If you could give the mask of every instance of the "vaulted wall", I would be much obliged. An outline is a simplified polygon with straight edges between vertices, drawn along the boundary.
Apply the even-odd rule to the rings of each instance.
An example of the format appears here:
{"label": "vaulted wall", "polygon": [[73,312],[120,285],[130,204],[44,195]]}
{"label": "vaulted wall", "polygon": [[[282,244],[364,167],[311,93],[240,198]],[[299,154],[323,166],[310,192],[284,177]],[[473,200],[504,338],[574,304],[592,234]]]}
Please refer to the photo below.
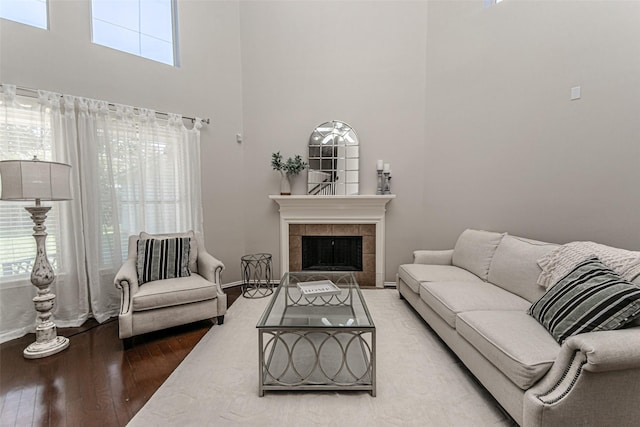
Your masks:
{"label": "vaulted wall", "polygon": [[[483,228],[552,241],[593,240],[640,251],[640,167],[640,2],[610,0],[601,2],[508,0],[485,10],[482,0],[452,1],[178,1],[181,66],[174,68],[91,44],[89,1],[50,2],[50,31],[44,31],[0,19],[0,81],[161,110],[212,118],[212,124],[202,130],[202,173],[206,246],[227,265],[223,282],[239,281],[241,254],[271,251],[278,271],[278,206],[266,197],[279,191],[278,174],[270,169],[270,153],[305,154],[309,133],[321,122],[338,118],[355,127],[361,141],[361,193],[375,193],[377,158],[389,162],[393,171],[392,190],[398,197],[388,205],[386,281],[393,281],[398,264],[411,261],[411,251],[418,248],[451,248],[464,227]],[[294,183],[294,193],[304,194],[305,172]],[[582,99],[570,101],[570,88],[581,86]],[[236,143],[236,133],[242,133],[245,142]]]}

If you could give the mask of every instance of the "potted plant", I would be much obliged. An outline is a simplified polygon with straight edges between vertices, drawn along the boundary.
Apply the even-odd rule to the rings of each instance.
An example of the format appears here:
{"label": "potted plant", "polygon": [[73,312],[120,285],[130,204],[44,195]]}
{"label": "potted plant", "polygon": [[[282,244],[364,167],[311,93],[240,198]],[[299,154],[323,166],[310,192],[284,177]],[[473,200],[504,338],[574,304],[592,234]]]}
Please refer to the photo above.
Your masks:
{"label": "potted plant", "polygon": [[281,188],[280,195],[291,195],[291,186],[290,177],[295,176],[305,169],[308,165],[302,158],[300,155],[295,155],[294,158],[289,157],[285,162],[280,152],[272,153],[271,165],[273,169],[279,171],[281,175]]}

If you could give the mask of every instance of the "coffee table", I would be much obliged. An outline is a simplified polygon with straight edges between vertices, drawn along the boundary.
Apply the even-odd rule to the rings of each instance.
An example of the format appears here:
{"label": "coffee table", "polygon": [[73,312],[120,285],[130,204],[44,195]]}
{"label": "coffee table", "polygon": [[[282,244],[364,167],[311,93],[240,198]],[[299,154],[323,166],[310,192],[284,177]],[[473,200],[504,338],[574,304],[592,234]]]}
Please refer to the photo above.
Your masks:
{"label": "coffee table", "polygon": [[[285,274],[257,325],[259,346],[259,396],[263,396],[266,390],[365,390],[376,396],[376,329],[354,275],[346,272],[290,272]],[[304,296],[298,287],[298,282],[330,280],[339,287],[339,293],[325,296]]]}

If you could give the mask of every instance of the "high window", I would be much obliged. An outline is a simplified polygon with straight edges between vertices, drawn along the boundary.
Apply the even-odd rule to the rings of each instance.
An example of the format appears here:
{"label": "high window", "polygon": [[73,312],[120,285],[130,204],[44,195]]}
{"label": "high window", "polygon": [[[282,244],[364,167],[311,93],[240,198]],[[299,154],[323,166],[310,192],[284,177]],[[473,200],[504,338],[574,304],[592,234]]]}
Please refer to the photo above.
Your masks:
{"label": "high window", "polygon": [[174,0],[92,0],[92,39],[93,43],[105,46],[170,65],[177,65],[176,26],[176,5]]}
{"label": "high window", "polygon": [[504,0],[484,0],[484,6],[485,8],[490,7],[497,4],[501,3]]}
{"label": "high window", "polygon": [[44,29],[48,29],[48,15],[47,0],[0,0],[0,17],[6,19]]}

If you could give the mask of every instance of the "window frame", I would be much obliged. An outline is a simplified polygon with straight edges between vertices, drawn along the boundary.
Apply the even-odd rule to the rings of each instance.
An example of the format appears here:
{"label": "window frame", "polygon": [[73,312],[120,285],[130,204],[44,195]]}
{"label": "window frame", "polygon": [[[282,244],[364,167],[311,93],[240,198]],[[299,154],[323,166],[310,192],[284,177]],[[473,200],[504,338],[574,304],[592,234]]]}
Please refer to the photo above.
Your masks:
{"label": "window frame", "polygon": [[[172,59],[171,63],[163,61],[146,56],[142,53],[142,46],[140,40],[142,35],[148,35],[141,32],[140,27],[136,32],[138,36],[138,49],[137,53],[124,50],[114,46],[101,43],[95,41],[94,32],[94,22],[95,18],[93,13],[94,5],[94,0],[90,0],[90,29],[91,43],[100,46],[115,50],[127,54],[133,55],[144,59],[153,61],[162,64],[174,67],[179,67],[178,28],[178,19],[177,0],[167,0],[170,2],[171,18],[171,43]],[[116,26],[113,22],[97,19],[103,22]],[[136,0],[139,6],[143,0]]]}
{"label": "window frame", "polygon": [[[13,22],[39,29],[47,31],[50,29],[50,25],[49,0],[33,0],[37,3],[44,3],[45,11],[45,27],[40,26],[32,23],[18,20],[0,15],[0,19],[4,19]],[[3,0],[0,0],[0,6],[3,2]],[[3,7],[0,7],[0,13],[3,9]]]}

